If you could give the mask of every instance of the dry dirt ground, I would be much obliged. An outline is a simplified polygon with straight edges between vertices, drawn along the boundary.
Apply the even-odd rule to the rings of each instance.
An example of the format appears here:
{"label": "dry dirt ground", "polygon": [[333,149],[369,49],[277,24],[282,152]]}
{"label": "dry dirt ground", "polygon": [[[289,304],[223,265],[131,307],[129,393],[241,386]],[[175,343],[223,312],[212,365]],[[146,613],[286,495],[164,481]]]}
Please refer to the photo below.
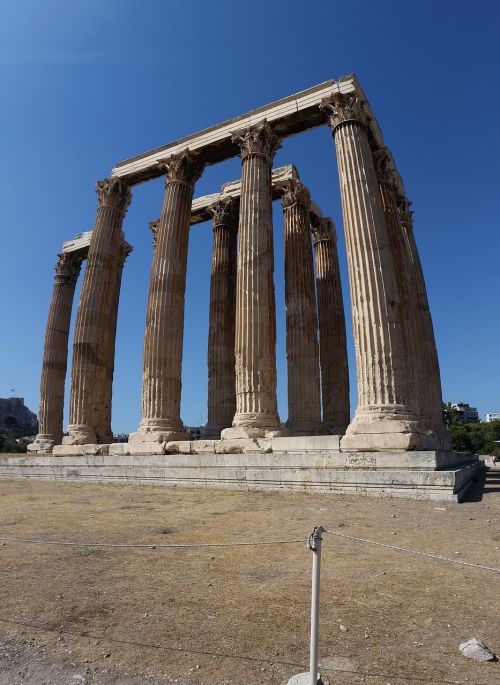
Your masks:
{"label": "dry dirt ground", "polygon": [[[162,487],[39,482],[23,480],[0,481],[0,575],[0,685],[138,684],[223,685],[283,684],[308,664],[311,553],[304,543],[230,547],[160,548],[162,544],[257,542],[305,539],[314,524],[323,524],[328,530],[492,567],[500,567],[500,477],[490,471],[486,485],[478,484],[467,503],[453,504],[339,496],[167,489]],[[476,636],[500,655],[500,574],[325,534],[322,569],[320,660],[322,675],[331,683],[400,685],[410,683],[500,683],[500,663],[470,662],[458,652],[459,643]],[[13,543],[12,539],[82,542],[81,547]],[[148,544],[148,548],[98,547],[97,543]]]}

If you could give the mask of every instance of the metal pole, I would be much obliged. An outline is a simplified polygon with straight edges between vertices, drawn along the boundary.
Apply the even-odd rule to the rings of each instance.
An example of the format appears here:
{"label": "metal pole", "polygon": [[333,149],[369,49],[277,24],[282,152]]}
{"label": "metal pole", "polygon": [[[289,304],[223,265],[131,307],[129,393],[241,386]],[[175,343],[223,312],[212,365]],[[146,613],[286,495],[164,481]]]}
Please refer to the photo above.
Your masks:
{"label": "metal pole", "polygon": [[313,553],[312,572],[311,618],[310,655],[309,685],[317,685],[318,681],[318,647],[320,596],[320,573],[321,555],[322,533],[326,530],[321,526],[316,526],[310,535],[308,541],[308,545]]}

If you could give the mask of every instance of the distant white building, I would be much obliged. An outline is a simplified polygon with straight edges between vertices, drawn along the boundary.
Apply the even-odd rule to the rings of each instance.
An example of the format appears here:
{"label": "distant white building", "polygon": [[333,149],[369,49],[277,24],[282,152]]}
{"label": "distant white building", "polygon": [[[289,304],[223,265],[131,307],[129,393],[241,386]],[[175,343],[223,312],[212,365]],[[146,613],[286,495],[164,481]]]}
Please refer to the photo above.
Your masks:
{"label": "distant white building", "polygon": [[459,414],[458,422],[462,425],[470,423],[475,423],[479,422],[479,417],[478,413],[477,408],[471,407],[466,403],[451,403],[452,408],[456,410]]}
{"label": "distant white building", "polygon": [[490,422],[500,420],[500,411],[496,412],[486,413],[485,420],[485,422]]}

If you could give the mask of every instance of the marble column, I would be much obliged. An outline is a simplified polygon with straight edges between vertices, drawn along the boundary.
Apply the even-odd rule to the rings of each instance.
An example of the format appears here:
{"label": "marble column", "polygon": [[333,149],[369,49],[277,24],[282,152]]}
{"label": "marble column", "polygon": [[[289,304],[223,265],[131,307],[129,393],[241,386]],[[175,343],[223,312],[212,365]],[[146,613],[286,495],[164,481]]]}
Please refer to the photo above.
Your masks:
{"label": "marble column", "polygon": [[222,430],[231,426],[236,410],[235,377],[235,328],[237,241],[238,218],[238,203],[233,197],[223,198],[208,208],[213,217],[213,239],[210,293],[210,316],[208,346],[208,420],[203,433],[206,438],[219,439]]}
{"label": "marble column", "polygon": [[108,357],[107,332],[110,323],[106,316],[107,300],[112,283],[116,282],[117,263],[115,257],[122,240],[122,225],[124,216],[131,199],[130,187],[117,176],[97,182],[98,206],[96,221],[92,234],[78,310],[74,336],[69,427],[69,435],[63,438],[63,444],[82,444],[97,443],[99,430],[96,424],[96,413],[102,400],[98,395],[99,382]]}
{"label": "marble column", "polygon": [[310,204],[310,196],[306,187],[299,181],[288,182],[281,199],[284,215],[285,291],[286,313],[286,344],[288,391],[288,418],[286,426],[291,435],[313,435],[321,432],[320,376],[319,369],[318,332],[309,210]]}
{"label": "marble column", "polygon": [[452,444],[451,437],[444,424],[442,409],[442,396],[439,364],[431,314],[429,306],[422,267],[413,231],[413,220],[410,201],[405,196],[396,196],[396,202],[411,278],[410,292],[412,296],[412,308],[415,313],[417,336],[420,343],[418,351],[416,378],[417,390],[420,395],[420,412],[425,426],[434,440],[437,448],[445,450],[452,450]]}
{"label": "marble column", "polygon": [[316,267],[316,282],[319,329],[323,425],[327,432],[333,434],[344,434],[350,419],[349,378],[345,322],[335,226],[330,218],[318,218],[313,227],[313,238]]}
{"label": "marble column", "polygon": [[274,133],[268,123],[264,121],[234,136],[232,140],[240,146],[242,163],[237,275],[235,355],[236,359],[236,411],[232,428],[224,429],[222,438],[238,438],[271,436],[280,434],[281,428],[277,410],[276,387],[276,339],[275,300],[273,276],[274,266],[272,220],[272,198],[271,173],[274,154],[279,145],[279,139]]}
{"label": "marble column", "polygon": [[40,453],[50,453],[54,444],[60,444],[63,436],[63,420],[64,398],[68,351],[68,339],[75,288],[82,264],[82,252],[64,252],[58,255],[54,285],[46,329],[40,389],[39,432],[32,444],[28,446],[28,450]]}
{"label": "marble column", "polygon": [[321,108],[326,114],[335,139],[347,250],[356,356],[358,389],[358,404],[354,418],[341,442],[342,449],[363,451],[380,450],[401,450],[425,447],[425,435],[420,429],[418,418],[409,405],[410,390],[405,365],[403,320],[396,271],[367,129],[367,124],[359,98],[351,95],[338,95],[322,102]]}
{"label": "marble column", "polygon": [[195,184],[202,172],[203,166],[195,154],[187,149],[159,163],[166,174],[165,192],[161,214],[155,234],[155,244],[149,290],[146,319],[142,389],[142,417],[138,431],[130,436],[130,442],[162,442],[166,440],[185,439],[189,437],[185,430],[180,417],[182,354],[183,342],[185,290],[189,233],[193,192]]}
{"label": "marble column", "polygon": [[96,408],[96,414],[95,423],[98,442],[103,443],[109,443],[113,441],[113,436],[111,424],[112,414],[112,392],[114,369],[116,334],[119,301],[123,268],[126,260],[133,247],[127,243],[122,236],[122,241],[119,246],[112,265],[112,271],[115,275],[115,280],[109,282],[110,288],[105,304],[104,313],[108,322],[105,339],[106,349],[98,380],[98,387],[96,393],[99,398]]}
{"label": "marble column", "polygon": [[422,429],[426,435],[427,447],[433,446],[437,449],[450,449],[452,443],[443,423],[440,376],[438,360],[423,274],[412,228],[412,220],[409,201],[402,195],[396,182],[396,174],[390,153],[386,147],[374,149],[374,156],[382,201],[400,291],[404,324],[403,334],[405,347],[405,368],[407,372],[408,392],[408,402],[420,419]]}

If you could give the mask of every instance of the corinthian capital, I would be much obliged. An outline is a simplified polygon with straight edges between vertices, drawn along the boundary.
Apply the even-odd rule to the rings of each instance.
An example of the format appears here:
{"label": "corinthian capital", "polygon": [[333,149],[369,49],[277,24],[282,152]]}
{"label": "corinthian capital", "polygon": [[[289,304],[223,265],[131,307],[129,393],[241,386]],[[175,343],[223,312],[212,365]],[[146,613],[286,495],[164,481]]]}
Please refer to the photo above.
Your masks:
{"label": "corinthian capital", "polygon": [[96,187],[96,191],[98,195],[99,206],[107,206],[112,207],[124,213],[127,209],[131,200],[131,190],[127,183],[118,177],[110,177],[97,182]]}
{"label": "corinthian capital", "polygon": [[313,243],[315,244],[322,241],[336,241],[336,233],[334,224],[332,219],[328,217],[323,217],[317,219],[312,227],[312,233]]}
{"label": "corinthian capital", "polygon": [[337,94],[329,98],[323,99],[320,104],[321,111],[325,112],[328,118],[328,123],[333,133],[338,126],[347,122],[355,122],[364,126],[366,125],[366,118],[362,108],[361,103],[358,97],[351,95]]}
{"label": "corinthian capital", "polygon": [[159,168],[166,173],[167,177],[166,182],[176,181],[186,183],[193,186],[200,177],[203,171],[204,165],[200,160],[199,153],[192,152],[187,148],[180,153],[174,154],[167,158],[158,161]]}
{"label": "corinthian capital", "polygon": [[293,179],[283,186],[284,192],[281,198],[281,203],[284,210],[296,204],[308,209],[311,203],[309,191],[300,181]]}
{"label": "corinthian capital", "polygon": [[63,285],[67,283],[76,283],[81,269],[82,257],[81,253],[73,252],[64,253],[64,252],[58,255],[55,270],[56,275],[55,280],[58,285]]}
{"label": "corinthian capital", "polygon": [[281,140],[274,132],[268,122],[265,119],[263,122],[236,133],[232,137],[232,142],[237,143],[240,147],[240,153],[242,160],[251,155],[265,157],[271,162],[277,149],[281,146]]}
{"label": "corinthian capital", "polygon": [[209,206],[208,209],[213,218],[213,224],[214,228],[219,226],[236,227],[237,225],[238,215],[236,209],[236,202],[234,198],[230,197],[222,197],[216,202]]}

